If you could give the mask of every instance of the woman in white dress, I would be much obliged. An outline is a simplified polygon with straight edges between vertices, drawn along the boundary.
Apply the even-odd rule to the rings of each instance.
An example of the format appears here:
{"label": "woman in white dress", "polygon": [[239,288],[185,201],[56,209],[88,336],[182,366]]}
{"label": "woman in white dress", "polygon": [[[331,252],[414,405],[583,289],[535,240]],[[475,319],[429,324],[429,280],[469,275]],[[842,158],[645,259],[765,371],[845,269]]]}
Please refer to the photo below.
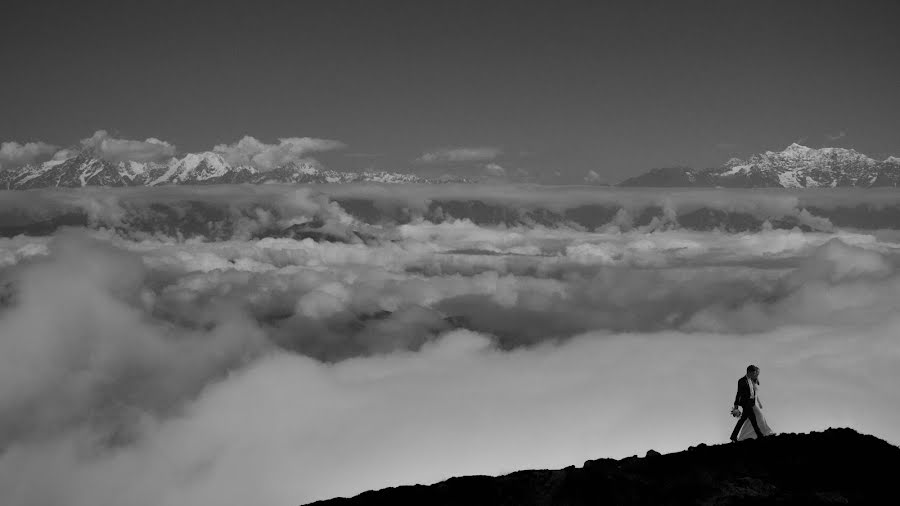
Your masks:
{"label": "woman in white dress", "polygon": [[[774,433],[768,425],[762,410],[762,406],[760,400],[758,382],[756,388],[756,399],[753,407],[758,426],[763,435],[766,437]],[[752,424],[749,420],[745,420],[737,437],[738,442],[748,439],[756,439],[757,436]]]}

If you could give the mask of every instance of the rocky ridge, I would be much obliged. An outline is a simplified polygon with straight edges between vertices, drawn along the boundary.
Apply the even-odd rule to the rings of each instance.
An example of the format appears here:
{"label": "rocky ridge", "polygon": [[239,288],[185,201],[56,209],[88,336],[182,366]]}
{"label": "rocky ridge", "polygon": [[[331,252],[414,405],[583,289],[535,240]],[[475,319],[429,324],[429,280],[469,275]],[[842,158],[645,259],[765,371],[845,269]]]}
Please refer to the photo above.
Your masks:
{"label": "rocky ridge", "polygon": [[[497,477],[481,476],[456,477],[433,485],[413,485],[366,492],[351,498],[340,498],[311,503],[319,506],[418,505],[582,505],[605,504],[657,505],[746,505],[779,504],[828,505],[839,504],[886,504],[895,493],[894,483],[900,449],[873,436],[860,434],[851,429],[830,429],[806,434],[782,434],[757,440],[711,446],[702,444],[681,452],[662,455],[651,450],[642,458],[635,456],[619,460],[603,459],[586,461],[581,468],[573,466],[557,470],[528,470]],[[423,465],[436,456],[426,456]]]}

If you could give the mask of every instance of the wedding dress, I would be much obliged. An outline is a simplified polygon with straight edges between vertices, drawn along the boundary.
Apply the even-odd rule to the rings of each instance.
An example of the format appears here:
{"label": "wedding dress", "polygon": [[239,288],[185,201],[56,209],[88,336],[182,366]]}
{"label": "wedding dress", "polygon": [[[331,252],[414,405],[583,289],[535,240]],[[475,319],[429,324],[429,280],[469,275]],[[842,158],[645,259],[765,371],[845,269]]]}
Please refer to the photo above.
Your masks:
{"label": "wedding dress", "polygon": [[[771,435],[773,432],[768,425],[762,410],[759,406],[758,390],[757,395],[756,402],[753,407],[758,426],[763,436]],[[738,441],[758,438],[750,420],[745,420],[737,437]]]}

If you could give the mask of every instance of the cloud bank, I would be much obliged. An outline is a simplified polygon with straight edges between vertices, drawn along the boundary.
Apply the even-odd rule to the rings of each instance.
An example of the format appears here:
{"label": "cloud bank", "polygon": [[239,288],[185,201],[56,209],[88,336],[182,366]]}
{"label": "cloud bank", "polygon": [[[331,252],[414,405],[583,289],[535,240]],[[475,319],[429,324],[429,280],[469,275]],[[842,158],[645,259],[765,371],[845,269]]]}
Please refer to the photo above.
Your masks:
{"label": "cloud bank", "polygon": [[542,227],[590,232],[648,232],[676,230],[734,233],[798,229],[802,231],[831,232],[839,228],[878,231],[881,237],[900,229],[900,200],[892,189],[749,190],[719,189],[674,189],[667,191],[588,186],[546,187],[507,184],[463,185],[403,185],[404,192],[393,192],[390,186],[374,184],[313,185],[315,186],[275,185],[244,186],[210,185],[201,187],[48,189],[34,192],[5,192],[0,202],[0,237],[48,234],[70,225],[98,229],[113,229],[131,239],[154,237],[213,240],[288,237],[298,239],[309,237],[356,243],[391,240],[398,226],[423,220],[434,224],[467,221],[482,227]]}
{"label": "cloud bank", "polygon": [[6,169],[36,162],[51,155],[57,150],[56,146],[43,142],[30,142],[23,144],[12,141],[0,143],[0,170]]}
{"label": "cloud bank", "polygon": [[[294,504],[399,484],[435,482],[459,474],[498,474],[526,468],[558,468],[601,457],[619,457],[728,441],[734,382],[749,362],[761,365],[761,394],[770,424],[778,432],[803,432],[847,425],[897,443],[900,439],[900,394],[897,389],[900,230],[769,228],[736,232],[669,227],[598,227],[474,221],[464,218],[424,219],[434,201],[450,202],[466,190],[470,201],[513,208],[567,209],[595,203],[667,204],[677,218],[686,209],[727,208],[799,214],[808,207],[853,209],[860,199],[889,208],[898,197],[885,194],[697,191],[659,196],[649,192],[576,188],[535,191],[505,185],[492,189],[407,187],[402,196],[377,185],[326,188],[325,192],[278,185],[236,192],[233,188],[92,190],[3,193],[0,215],[7,223],[22,214],[90,209],[85,226],[0,238],[0,503],[12,505],[151,505]],[[204,210],[235,225],[229,233],[189,238],[190,217]],[[362,222],[350,211],[366,195],[383,217],[407,208],[407,220]],[[259,234],[276,223],[300,232],[333,231],[299,237]]]}
{"label": "cloud bank", "polygon": [[237,142],[229,145],[221,144],[214,146],[213,151],[223,156],[228,163],[234,166],[243,165],[251,165],[262,170],[268,170],[291,162],[296,163],[304,162],[310,153],[340,149],[347,147],[344,143],[334,140],[303,137],[280,138],[278,144],[266,144],[251,136],[246,136]]}
{"label": "cloud bank", "polygon": [[425,163],[444,163],[491,161],[502,154],[502,149],[495,147],[457,147],[455,148],[446,148],[424,153],[416,160]]}
{"label": "cloud bank", "polygon": [[[111,162],[116,163],[123,161],[150,162],[157,162],[172,158],[175,154],[176,150],[175,146],[167,142],[154,138],[149,138],[143,141],[117,138],[111,137],[106,130],[98,130],[92,136],[81,141],[82,148],[93,151],[102,158]],[[63,156],[68,156],[72,154],[70,150],[65,150]]]}

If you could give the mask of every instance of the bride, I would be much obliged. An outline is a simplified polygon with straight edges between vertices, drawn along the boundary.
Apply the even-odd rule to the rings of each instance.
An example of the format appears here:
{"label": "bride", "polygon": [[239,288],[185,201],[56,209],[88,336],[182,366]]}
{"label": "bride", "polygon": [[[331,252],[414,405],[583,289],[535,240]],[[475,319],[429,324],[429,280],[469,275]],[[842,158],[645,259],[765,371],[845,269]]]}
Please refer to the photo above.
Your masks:
{"label": "bride", "polygon": [[[755,416],[760,430],[764,436],[768,436],[774,433],[768,425],[762,410],[762,406],[760,400],[758,387],[757,385],[756,400],[753,407]],[[737,437],[738,442],[739,441],[758,438],[749,419],[745,420]]]}

